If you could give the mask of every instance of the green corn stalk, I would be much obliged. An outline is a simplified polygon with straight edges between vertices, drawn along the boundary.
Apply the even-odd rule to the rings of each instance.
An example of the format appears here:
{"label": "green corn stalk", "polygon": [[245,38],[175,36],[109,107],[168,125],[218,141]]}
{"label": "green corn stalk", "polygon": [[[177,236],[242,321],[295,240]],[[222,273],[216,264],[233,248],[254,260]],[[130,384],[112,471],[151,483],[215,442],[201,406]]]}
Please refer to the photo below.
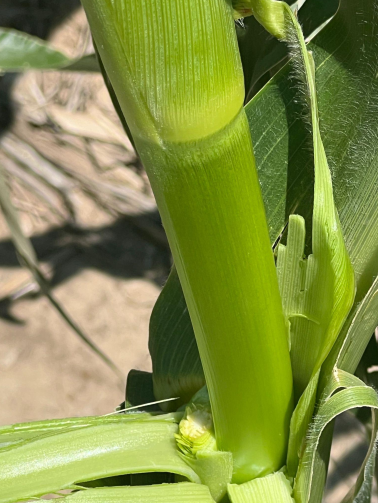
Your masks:
{"label": "green corn stalk", "polygon": [[150,179],[169,241],[193,324],[209,391],[218,447],[234,455],[234,482],[243,482],[278,469],[284,462],[287,445],[289,419],[292,409],[292,379],[287,336],[262,200],[255,165],[248,123],[242,106],[244,97],[243,77],[234,28],[232,5],[224,0],[191,0],[184,3],[178,0],[118,0],[83,0],[96,45]]}
{"label": "green corn stalk", "polygon": [[[352,311],[353,322],[340,330],[354,299],[354,278],[333,199],[331,179],[320,132],[315,85],[315,64],[307,50],[297,19],[285,3],[265,0],[235,2],[249,5],[259,21],[276,37],[288,40],[294,48],[296,70],[309,100],[314,152],[315,186],[312,237],[313,254],[303,260],[304,220],[297,215],[291,216],[286,247],[279,245],[277,265],[286,321],[290,324],[291,358],[298,404],[291,418],[289,446],[285,469],[271,473],[281,466],[288,441],[284,413],[291,414],[291,366],[286,364],[288,353],[276,281],[266,234],[266,225],[254,165],[250,139],[240,102],[240,66],[235,50],[231,5],[224,0],[211,0],[204,6],[200,1],[190,0],[183,6],[176,0],[123,0],[85,0],[99,50],[151,179],[176,262],[196,334],[212,403],[211,408],[206,387],[194,396],[184,411],[166,415],[128,414],[124,417],[85,418],[51,421],[0,428],[0,503],[9,503],[63,489],[81,490],[65,498],[66,503],[128,501],[222,501],[227,491],[231,503],[320,503],[322,488],[319,448],[322,432],[337,414],[355,407],[369,407],[374,410],[371,443],[358,480],[344,502],[370,497],[378,426],[378,400],[376,392],[346,371],[353,371],[376,324],[377,280],[362,303]],[[130,473],[130,484],[157,484],[150,472],[175,473],[177,483],[185,477],[191,483],[87,489],[87,485],[107,485],[106,478]],[[320,371],[322,396],[315,409],[311,429],[307,428],[313,414]],[[135,30],[133,20],[149,21],[148,30]],[[277,357],[278,372],[272,372],[272,355]],[[152,393],[152,379],[146,375],[147,393]],[[287,394],[278,402],[276,385]],[[202,27],[202,19],[211,20],[210,26]],[[283,432],[283,437],[277,443],[277,433]]]}

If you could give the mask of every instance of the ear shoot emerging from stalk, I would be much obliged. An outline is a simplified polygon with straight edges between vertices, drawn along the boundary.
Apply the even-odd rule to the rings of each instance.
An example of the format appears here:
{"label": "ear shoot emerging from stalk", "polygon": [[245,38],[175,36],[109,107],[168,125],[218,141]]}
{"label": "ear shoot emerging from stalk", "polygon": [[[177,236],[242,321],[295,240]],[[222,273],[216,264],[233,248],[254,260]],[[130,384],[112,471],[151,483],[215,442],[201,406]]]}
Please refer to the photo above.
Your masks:
{"label": "ear shoot emerging from stalk", "polygon": [[277,470],[284,464],[292,404],[292,378],[287,336],[260,188],[256,172],[249,128],[243,108],[244,91],[242,70],[235,35],[231,2],[219,0],[82,0],[102,62],[113,86],[151,182],[171,248],[192,321],[209,392],[218,449],[233,453],[234,470],[233,481],[239,483]]}

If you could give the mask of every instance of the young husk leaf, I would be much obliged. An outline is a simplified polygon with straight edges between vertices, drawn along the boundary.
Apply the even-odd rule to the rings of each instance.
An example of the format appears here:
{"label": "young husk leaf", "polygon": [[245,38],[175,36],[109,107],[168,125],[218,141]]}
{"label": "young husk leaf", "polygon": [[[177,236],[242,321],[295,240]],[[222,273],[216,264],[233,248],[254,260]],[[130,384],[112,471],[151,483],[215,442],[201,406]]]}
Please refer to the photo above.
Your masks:
{"label": "young husk leaf", "polygon": [[[243,107],[243,78],[230,3],[223,0],[153,1],[120,0],[116,2],[83,0],[97,48],[118,99],[151,182],[176,265],[192,321],[210,396],[218,449],[232,453],[234,460],[234,481],[242,482],[279,469],[285,461],[289,421],[292,405],[292,378],[285,326],[260,189],[256,173],[250,135]],[[249,389],[249,400],[245,400],[244,389]],[[140,24],[148,26],[147,30],[140,30]]]}
{"label": "young husk leaf", "polygon": [[213,498],[216,502],[222,501],[227,491],[227,484],[231,482],[233,470],[233,458],[231,453],[218,450],[215,435],[208,392],[206,386],[199,390],[186,407],[183,419],[180,421],[178,434],[176,434],[176,441],[179,449],[184,460],[197,474],[200,478],[203,484],[207,485]]}

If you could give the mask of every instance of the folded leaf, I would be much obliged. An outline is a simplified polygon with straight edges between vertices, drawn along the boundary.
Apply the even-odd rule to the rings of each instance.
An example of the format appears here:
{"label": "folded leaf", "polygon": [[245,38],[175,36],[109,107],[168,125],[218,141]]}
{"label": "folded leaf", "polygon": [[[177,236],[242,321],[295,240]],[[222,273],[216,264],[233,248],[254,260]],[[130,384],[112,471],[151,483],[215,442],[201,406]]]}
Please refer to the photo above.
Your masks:
{"label": "folded leaf", "polygon": [[292,488],[288,480],[283,473],[277,471],[277,473],[260,478],[255,479],[249,482],[239,485],[233,484],[229,484],[228,489],[228,493],[232,503],[294,503],[294,499],[292,497]]}
{"label": "folded leaf", "polygon": [[42,437],[4,451],[0,451],[0,503],[8,503],[45,494],[70,487],[80,482],[131,473],[165,472],[177,474],[193,482],[200,483],[200,479],[196,474],[180,457],[174,437],[178,425],[161,422],[132,422],[120,423],[104,424],[73,430],[66,431],[50,436]]}
{"label": "folded leaf", "polygon": [[354,373],[370,340],[371,336],[378,324],[378,278],[375,278],[374,282],[364,298],[359,304],[356,304],[351,312],[335,345],[326,361],[322,370],[322,390],[332,368],[335,366],[348,372]]}
{"label": "folded leaf", "polygon": [[133,412],[125,414],[114,414],[106,416],[100,416],[78,417],[61,419],[37,421],[28,423],[22,423],[0,427],[0,450],[8,449],[15,445],[19,445],[39,437],[48,436],[65,431],[74,430],[91,426],[118,423],[127,423],[131,421],[159,421],[171,423],[178,423],[181,419],[182,413],[178,412],[169,414],[162,414],[154,415],[146,413]]}
{"label": "folded leaf", "polygon": [[204,485],[189,483],[180,483],[176,484],[164,484],[152,486],[128,487],[101,488],[97,489],[90,489],[78,492],[67,497],[62,500],[65,503],[163,503],[211,503],[214,501],[211,497],[208,488]]}
{"label": "folded leaf", "polygon": [[[314,419],[304,454],[301,458],[297,475],[294,486],[294,496],[296,503],[321,503],[323,488],[320,484],[314,484],[314,475],[316,471],[317,455],[317,448],[319,444],[321,436],[327,425],[336,417],[343,412],[358,407],[370,407],[378,410],[378,397],[376,392],[357,378],[350,374],[335,369],[331,383]],[[369,459],[376,437],[376,431],[374,430],[372,438],[372,443],[368,455]],[[362,479],[361,483],[356,492],[357,492],[362,485]]]}

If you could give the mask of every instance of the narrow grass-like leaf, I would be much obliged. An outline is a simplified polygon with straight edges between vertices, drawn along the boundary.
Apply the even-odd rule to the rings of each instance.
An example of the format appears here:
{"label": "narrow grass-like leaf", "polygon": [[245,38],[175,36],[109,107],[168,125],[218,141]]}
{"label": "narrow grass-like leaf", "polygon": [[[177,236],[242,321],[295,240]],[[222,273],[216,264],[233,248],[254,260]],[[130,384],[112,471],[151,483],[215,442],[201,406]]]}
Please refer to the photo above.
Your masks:
{"label": "narrow grass-like leaf", "polygon": [[[298,484],[305,479],[307,480],[303,484],[308,490],[305,501],[312,503],[320,503],[322,500],[325,476],[324,470],[325,462],[324,455],[327,455],[327,442],[331,443],[332,435],[327,439],[325,444],[321,445],[327,426],[323,424],[323,428],[317,440],[315,439],[316,435],[311,434],[310,438],[311,442],[316,441],[316,446],[310,454],[310,445],[308,443],[305,454],[301,460],[300,468],[298,478]],[[356,483],[347,495],[346,501],[352,501],[355,496],[360,503],[365,499],[358,500],[359,497],[364,498],[368,498],[371,490],[371,476],[376,439],[377,429],[376,425],[377,409],[372,411],[373,417],[373,427],[371,435],[370,446]],[[336,392],[342,389],[353,389],[362,387],[374,391],[368,387],[359,379],[351,374],[335,367],[330,376],[326,387],[323,392],[322,403],[323,404],[330,400]],[[317,427],[318,422],[324,420],[320,414],[321,408],[315,418],[311,432]],[[307,460],[312,457],[311,463],[305,464],[304,460],[307,455]],[[356,397],[357,401],[359,392],[357,390]],[[324,453],[319,452],[324,448]],[[330,425],[331,418],[327,424]],[[297,498],[301,498],[300,494]]]}
{"label": "narrow grass-like leaf", "polygon": [[373,480],[375,473],[375,468],[377,452],[378,430],[378,411],[373,409],[372,414],[373,423],[372,425],[371,438],[369,448],[359,472],[357,480],[341,503],[371,503],[373,486]]}
{"label": "narrow grass-like leaf", "polygon": [[121,487],[90,489],[81,491],[66,497],[62,501],[65,503],[161,503],[211,503],[214,501],[211,497],[208,488],[204,485],[189,483],[179,483],[177,484],[165,484],[148,486],[132,487]]}
{"label": "narrow grass-like leaf", "polygon": [[[313,481],[315,466],[317,448],[322,434],[326,426],[336,417],[343,412],[358,407],[370,407],[376,409],[378,408],[378,400],[377,393],[371,388],[365,385],[359,380],[351,375],[348,380],[349,386],[344,389],[324,400],[315,417],[303,457],[301,459],[294,487],[294,495],[296,503],[321,502],[322,488],[313,488]],[[336,379],[335,384],[334,391],[338,390],[340,386]],[[375,434],[372,442],[375,442]]]}
{"label": "narrow grass-like leaf", "polygon": [[343,370],[353,373],[356,369],[368,344],[372,334],[378,325],[378,278],[375,278],[374,282],[364,298],[360,303],[355,305],[348,318],[335,345],[326,361],[322,370],[322,388],[324,387],[327,377],[334,366]]}
{"label": "narrow grass-like leaf", "polygon": [[291,418],[290,427],[290,432],[287,459],[286,463],[288,474],[291,478],[295,476],[298,466],[299,460],[302,455],[304,450],[307,430],[311,420],[315,406],[320,372],[320,368],[317,373],[312,377],[306,389],[300,398]]}
{"label": "narrow grass-like leaf", "polygon": [[177,425],[159,421],[121,422],[110,424],[106,423],[75,430],[64,431],[55,435],[38,438],[5,451],[0,451],[0,503],[8,503],[45,494],[70,487],[81,482],[130,473],[165,472],[178,474],[193,482],[200,483],[200,479],[192,469],[182,460],[177,449],[174,436],[177,431]]}
{"label": "narrow grass-like leaf", "polygon": [[0,73],[11,72],[20,72],[32,69],[39,70],[66,70],[84,72],[99,72],[99,67],[96,58],[94,54],[84,56],[81,58],[70,59],[61,52],[53,48],[48,42],[33,36],[13,29],[0,27]]}
{"label": "narrow grass-like leaf", "polygon": [[232,503],[294,503],[294,499],[292,497],[292,488],[288,480],[283,473],[277,471],[277,473],[253,480],[249,482],[240,485],[230,484],[228,487],[228,493]]}
{"label": "narrow grass-like leaf", "polygon": [[122,382],[123,378],[123,373],[116,365],[91,339],[79,326],[71,317],[57,300],[53,294],[43,272],[40,268],[36,254],[31,242],[24,233],[19,222],[18,215],[12,203],[2,167],[0,165],[0,207],[10,231],[12,240],[18,255],[21,265],[28,268],[43,293],[59,314],[77,335],[117,376]]}
{"label": "narrow grass-like leaf", "polygon": [[[358,364],[378,323],[378,278],[376,278],[364,299],[360,304],[356,303],[347,320],[335,345],[323,366],[321,376],[319,387],[320,391],[330,386],[329,377],[335,375],[335,368],[339,367],[348,372],[355,372]],[[314,482],[312,487],[311,498],[311,503],[318,503],[321,499],[322,492],[315,489],[322,486],[326,477],[327,465],[327,460],[331,446],[332,436],[327,433],[325,439],[321,438],[315,457],[313,475]],[[371,441],[374,442],[374,434]]]}

